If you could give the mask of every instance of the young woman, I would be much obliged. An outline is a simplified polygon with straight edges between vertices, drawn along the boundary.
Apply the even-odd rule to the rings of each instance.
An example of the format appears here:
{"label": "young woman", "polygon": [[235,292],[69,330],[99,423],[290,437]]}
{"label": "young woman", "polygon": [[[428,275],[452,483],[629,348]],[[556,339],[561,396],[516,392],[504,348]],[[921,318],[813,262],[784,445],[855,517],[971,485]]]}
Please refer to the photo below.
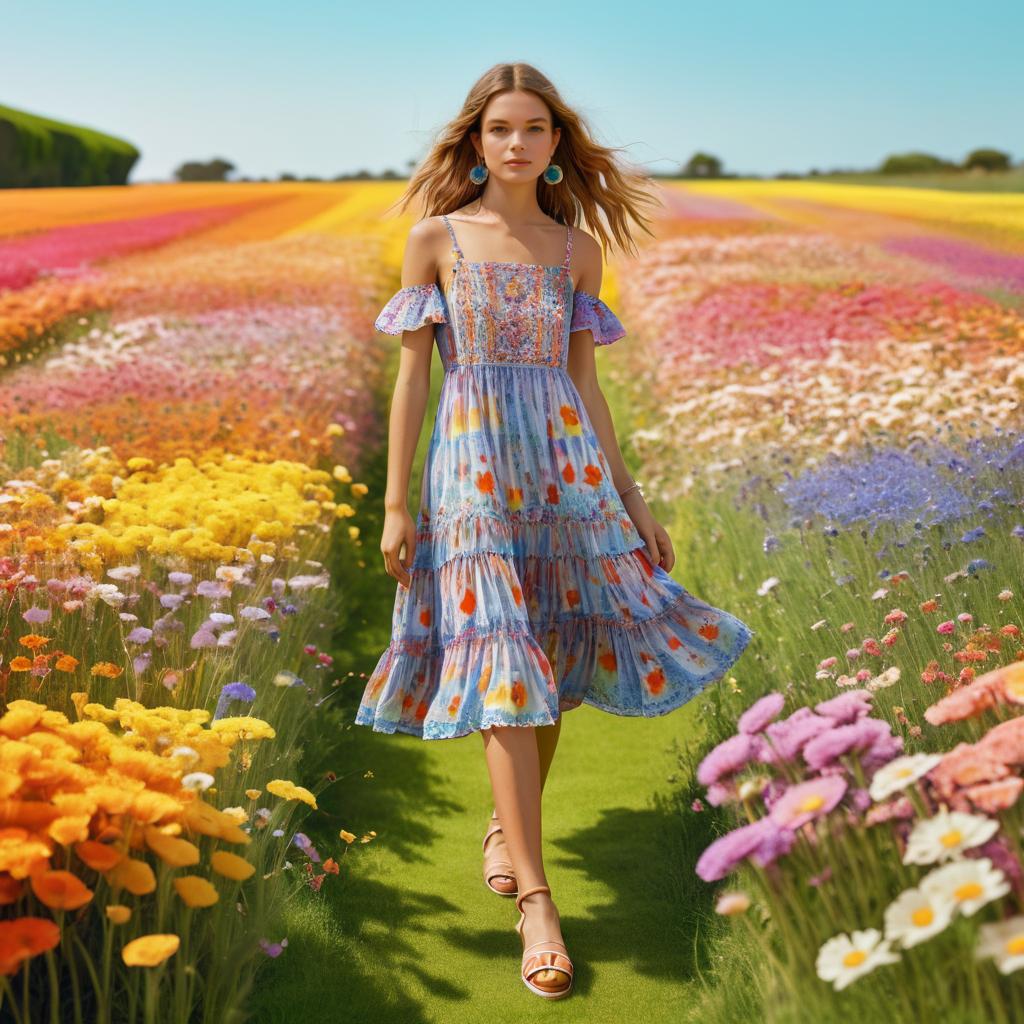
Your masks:
{"label": "young woman", "polygon": [[[596,370],[595,349],[625,334],[617,316],[599,299],[603,253],[596,237],[576,226],[581,217],[605,246],[613,239],[632,250],[629,218],[650,232],[638,206],[652,200],[640,176],[623,170],[544,76],[527,64],[499,64],[483,74],[410,182],[401,206],[421,194],[427,215],[410,229],[399,289],[380,312],[375,327],[404,339],[390,417],[386,514],[381,543],[386,570],[398,581],[389,646],[368,680],[355,722],[433,740],[481,733],[496,807],[483,840],[485,882],[496,894],[516,896],[523,950],[521,977],[533,993],[556,999],[571,991],[573,972],[544,870],[541,845],[541,793],[557,745],[563,712],[585,703],[614,714],[656,716],[676,709],[726,673],[754,635],[742,621],[696,598],[668,575],[675,561],[672,545],[624,463]],[[430,361],[436,341],[445,372],[415,523],[406,504],[410,471],[429,393]]]}

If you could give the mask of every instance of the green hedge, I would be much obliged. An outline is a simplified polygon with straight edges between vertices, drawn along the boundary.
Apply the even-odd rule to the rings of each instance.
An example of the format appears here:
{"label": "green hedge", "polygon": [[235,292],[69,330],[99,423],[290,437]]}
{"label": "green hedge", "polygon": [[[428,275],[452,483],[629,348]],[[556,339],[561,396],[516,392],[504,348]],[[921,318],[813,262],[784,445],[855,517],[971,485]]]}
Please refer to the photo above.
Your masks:
{"label": "green hedge", "polygon": [[0,187],[43,187],[126,184],[129,172],[140,156],[140,151],[129,142],[82,127],[58,122],[0,105]]}

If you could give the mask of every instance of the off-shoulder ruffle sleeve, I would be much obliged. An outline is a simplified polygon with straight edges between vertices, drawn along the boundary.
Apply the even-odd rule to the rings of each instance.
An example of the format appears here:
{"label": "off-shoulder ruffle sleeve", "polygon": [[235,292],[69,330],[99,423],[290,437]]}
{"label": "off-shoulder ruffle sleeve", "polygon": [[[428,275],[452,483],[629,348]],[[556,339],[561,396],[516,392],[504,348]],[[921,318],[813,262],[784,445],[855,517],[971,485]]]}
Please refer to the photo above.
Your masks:
{"label": "off-shoulder ruffle sleeve", "polygon": [[573,312],[570,325],[570,333],[581,330],[591,330],[596,345],[604,345],[612,343],[625,335],[626,331],[617,317],[607,305],[597,297],[582,291],[576,291],[573,298]]}
{"label": "off-shoulder ruffle sleeve", "polygon": [[383,333],[398,335],[407,330],[414,330],[428,323],[449,323],[443,295],[438,285],[435,283],[414,285],[403,287],[391,297],[376,318],[374,325],[376,330]]}

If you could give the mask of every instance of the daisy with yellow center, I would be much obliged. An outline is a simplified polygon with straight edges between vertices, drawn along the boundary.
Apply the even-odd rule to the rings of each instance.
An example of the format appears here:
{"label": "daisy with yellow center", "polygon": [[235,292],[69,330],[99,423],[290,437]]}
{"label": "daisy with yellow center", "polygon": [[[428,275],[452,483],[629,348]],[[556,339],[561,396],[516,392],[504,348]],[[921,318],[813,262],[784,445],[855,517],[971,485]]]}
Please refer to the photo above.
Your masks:
{"label": "daisy with yellow center", "polygon": [[951,903],[959,913],[969,916],[984,905],[1009,893],[1011,887],[1002,871],[994,867],[989,858],[963,858],[933,870],[920,881],[919,888],[927,895],[937,901]]}
{"label": "daisy with yellow center", "polygon": [[891,951],[889,939],[883,939],[878,929],[854,930],[851,936],[844,933],[832,937],[820,948],[816,962],[816,968],[819,979],[832,982],[834,990],[840,991],[853,981],[879,966],[899,962],[900,955]]}
{"label": "daisy with yellow center", "polygon": [[950,811],[944,807],[932,817],[919,821],[909,836],[903,858],[903,864],[928,864],[960,857],[964,851],[987,842],[998,830],[999,824],[997,820],[981,815]]}
{"label": "daisy with yellow center", "polygon": [[945,929],[952,920],[955,909],[954,905],[937,894],[925,892],[918,888],[905,890],[886,910],[884,916],[886,938],[907,948],[932,937]]}
{"label": "daisy with yellow center", "polygon": [[895,758],[877,770],[872,778],[869,790],[870,797],[877,802],[883,800],[925,775],[941,761],[943,755],[933,754],[915,754]]}
{"label": "daisy with yellow center", "polygon": [[997,968],[1004,976],[1024,967],[1024,915],[1018,915],[1006,920],[982,925],[979,930],[979,938],[976,950],[976,957],[980,959],[990,957],[995,958]]}

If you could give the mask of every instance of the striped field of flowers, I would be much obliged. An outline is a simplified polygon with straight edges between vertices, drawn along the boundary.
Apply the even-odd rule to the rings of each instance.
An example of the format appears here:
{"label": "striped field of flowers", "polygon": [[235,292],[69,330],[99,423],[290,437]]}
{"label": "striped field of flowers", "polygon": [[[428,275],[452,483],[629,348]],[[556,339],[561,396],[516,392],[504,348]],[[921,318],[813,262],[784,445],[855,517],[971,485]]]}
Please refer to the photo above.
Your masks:
{"label": "striped field of flowers", "polygon": [[370,327],[402,224],[381,217],[397,187],[283,185],[208,185],[9,191],[0,196],[0,1019],[18,1021],[243,1021],[259,964],[284,952],[288,937],[277,933],[282,903],[296,890],[319,890],[357,836],[341,828],[336,849],[321,854],[298,827],[330,779],[297,781],[301,748],[321,726],[324,702],[338,685],[320,630],[334,618],[346,581],[331,576],[330,565],[363,565],[355,516],[367,493],[359,468],[382,441],[375,401],[383,365]]}
{"label": "striped field of flowers", "polygon": [[667,515],[682,581],[719,606],[736,610],[763,638],[728,679],[699,698],[707,733],[679,759],[692,780],[675,795],[682,831],[710,837],[695,855],[696,880],[681,891],[680,908],[697,934],[704,989],[691,1018],[705,1022],[963,1019],[1009,1023],[1024,1004],[1024,592],[1024,371],[1024,199],[1015,196],[785,182],[724,182],[667,185],[657,236],[636,259],[616,266],[620,306],[633,340],[614,370],[637,412],[630,441],[638,472]]}

